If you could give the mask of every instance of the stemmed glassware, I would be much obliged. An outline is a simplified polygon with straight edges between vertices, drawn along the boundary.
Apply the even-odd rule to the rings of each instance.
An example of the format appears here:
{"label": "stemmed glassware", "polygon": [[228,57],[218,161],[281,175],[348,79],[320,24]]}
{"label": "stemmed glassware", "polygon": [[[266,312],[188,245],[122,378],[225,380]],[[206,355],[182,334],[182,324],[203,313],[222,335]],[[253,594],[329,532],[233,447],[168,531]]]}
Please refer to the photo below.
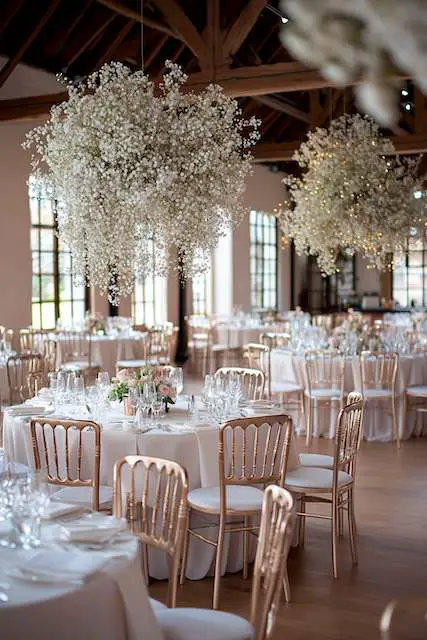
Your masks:
{"label": "stemmed glassware", "polygon": [[152,403],[151,407],[152,413],[152,420],[153,426],[154,426],[156,418],[158,419],[161,410],[163,405],[163,399],[160,393],[159,393],[155,390],[152,397]]}

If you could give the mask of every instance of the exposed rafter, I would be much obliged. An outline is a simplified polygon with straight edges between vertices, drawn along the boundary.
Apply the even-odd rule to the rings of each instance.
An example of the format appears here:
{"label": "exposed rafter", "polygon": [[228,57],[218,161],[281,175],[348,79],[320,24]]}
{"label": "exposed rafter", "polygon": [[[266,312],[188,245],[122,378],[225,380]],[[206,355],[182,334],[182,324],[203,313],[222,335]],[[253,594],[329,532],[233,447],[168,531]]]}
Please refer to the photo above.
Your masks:
{"label": "exposed rafter", "polygon": [[308,123],[310,122],[310,116],[305,112],[282,100],[272,96],[257,96],[255,99],[256,101],[277,111],[281,112]]}
{"label": "exposed rafter", "polygon": [[152,0],[164,16],[173,31],[179,34],[181,38],[187,45],[199,61],[200,68],[208,67],[209,58],[207,48],[199,32],[190,19],[176,0]]}
{"label": "exposed rafter", "polygon": [[116,19],[116,15],[112,14],[105,20],[94,30],[91,27],[90,32],[91,35],[88,39],[84,33],[83,33],[81,38],[75,41],[73,46],[67,58],[67,68],[70,68],[82,54],[96,42],[111,23]]}
{"label": "exposed rafter", "polygon": [[230,28],[227,33],[224,40],[224,55],[227,59],[237,52],[257,21],[261,12],[267,4],[268,0],[252,0],[246,4],[246,5],[235,22]]}
{"label": "exposed rafter", "polygon": [[112,40],[107,42],[102,51],[93,64],[89,70],[90,72],[99,68],[106,62],[110,59],[118,47],[130,32],[136,23],[133,19],[129,19]]}
{"label": "exposed rafter", "polygon": [[16,0],[12,3],[9,3],[6,7],[5,13],[0,16],[0,37],[2,34],[18,12],[22,6],[25,0]]}
{"label": "exposed rafter", "polygon": [[178,34],[165,24],[148,17],[144,14],[141,18],[141,14],[124,5],[116,0],[96,0],[99,3],[115,12],[115,13],[134,20],[138,22],[143,22],[143,24],[158,31],[162,32],[176,39],[182,40],[179,34]]}
{"label": "exposed rafter", "polygon": [[41,31],[59,4],[61,0],[51,0],[48,7],[33,28],[31,32],[16,50],[13,55],[9,58],[7,62],[0,71],[0,87],[1,87],[22,59],[24,55],[30,47]]}
{"label": "exposed rafter", "polygon": [[[302,141],[275,143],[262,143],[256,146],[254,153],[256,162],[266,162],[291,161],[294,153],[299,147]],[[395,147],[397,155],[419,154],[427,152],[427,134],[419,135],[408,135],[404,136],[393,136],[391,139]]]}
{"label": "exposed rafter", "polygon": [[52,106],[65,100],[69,97],[67,92],[62,92],[53,94],[33,96],[23,98],[4,100],[0,100],[0,121],[15,120],[38,116],[47,114]]}

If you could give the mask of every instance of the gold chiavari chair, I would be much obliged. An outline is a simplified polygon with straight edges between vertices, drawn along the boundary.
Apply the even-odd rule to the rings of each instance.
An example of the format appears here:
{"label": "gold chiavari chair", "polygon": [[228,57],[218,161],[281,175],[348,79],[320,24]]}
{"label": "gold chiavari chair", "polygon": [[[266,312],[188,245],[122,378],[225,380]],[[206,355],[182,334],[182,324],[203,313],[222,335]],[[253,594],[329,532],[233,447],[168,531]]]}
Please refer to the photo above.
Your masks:
{"label": "gold chiavari chair", "polygon": [[61,368],[73,371],[81,371],[85,380],[96,377],[100,370],[100,366],[92,361],[92,336],[90,332],[84,331],[57,331],[56,337],[60,344],[61,356]]}
{"label": "gold chiavari chair", "polygon": [[[168,598],[168,607],[176,607],[177,584],[183,546],[187,513],[187,504],[188,482],[185,470],[175,462],[153,457],[132,455],[117,460],[114,466],[114,503],[113,512],[116,518],[127,517],[131,531],[140,538],[144,544],[164,552],[168,555],[170,567]],[[149,574],[147,549],[145,545],[144,550],[146,578]]]}
{"label": "gold chiavari chair", "polygon": [[43,344],[43,355],[44,369],[47,373],[49,372],[53,372],[56,370],[57,354],[57,341],[50,339],[46,339]]}
{"label": "gold chiavari chair", "polygon": [[4,326],[0,326],[0,340],[4,342],[9,348],[11,350],[12,350],[13,344],[14,331],[12,329],[8,329]]}
{"label": "gold chiavari chair", "polygon": [[271,349],[278,348],[287,348],[291,337],[290,333],[269,332],[265,332],[260,335],[260,343],[267,346]]}
{"label": "gold chiavari chair", "polygon": [[312,316],[312,325],[326,330],[329,334],[332,331],[334,323],[334,318],[333,314],[320,314]]}
{"label": "gold chiavari chair", "polygon": [[205,637],[208,628],[210,636],[218,640],[271,640],[279,607],[283,581],[286,571],[287,558],[292,532],[292,521],[293,499],[289,492],[277,486],[271,485],[266,488],[263,496],[261,520],[252,583],[250,622],[239,616],[225,612],[202,609],[186,608],[155,610],[156,617],[165,636],[171,640],[177,639],[198,640]]}
{"label": "gold chiavari chair", "polygon": [[28,387],[29,391],[29,397],[31,398],[35,397],[42,388],[48,387],[49,381],[48,377],[48,373],[44,371],[40,371],[38,372],[34,372],[29,374],[27,380]]}
{"label": "gold chiavari chair", "polygon": [[313,427],[313,411],[318,411],[321,405],[331,405],[335,402],[339,403],[340,410],[343,406],[344,394],[344,359],[339,354],[328,351],[308,351],[305,355],[305,370],[307,386],[305,393],[308,405],[307,418],[307,427],[306,442],[307,446],[311,444]]}
{"label": "gold chiavari chair", "polygon": [[111,488],[100,485],[101,431],[99,424],[89,420],[68,420],[41,418],[31,419],[30,425],[32,444],[36,470],[47,469],[49,483],[61,489],[52,494],[51,499],[74,504],[80,504],[95,511],[111,508],[113,492]]}
{"label": "gold chiavari chair", "polygon": [[397,420],[397,404],[398,400],[396,387],[396,383],[398,367],[398,354],[391,352],[378,352],[371,351],[362,353],[359,360],[360,364],[361,389],[366,405],[366,410],[369,410],[369,403],[374,404],[383,401],[389,404],[391,409],[393,437],[396,440],[398,449],[400,446],[400,439]]}
{"label": "gold chiavari chair", "polygon": [[119,357],[116,363],[116,372],[123,369],[129,369],[138,370],[149,364],[150,333],[147,331],[140,336],[132,345],[132,349],[134,357],[129,359]]}
{"label": "gold chiavari chair", "polygon": [[408,419],[411,411],[415,411],[415,421],[413,433],[416,435],[422,435],[423,429],[423,425],[421,422],[421,428],[418,432],[418,413],[423,417],[423,414],[427,412],[427,385],[414,385],[412,386],[408,386],[404,391],[404,425],[408,426]]}
{"label": "gold chiavari chair", "polygon": [[37,353],[44,354],[44,343],[48,336],[48,332],[43,330],[33,329],[22,329],[19,331],[20,349],[20,353]]}
{"label": "gold chiavari chair", "polygon": [[262,399],[264,395],[265,381],[264,373],[258,369],[245,368],[241,367],[221,367],[214,374],[215,378],[226,379],[232,376],[237,377],[240,382],[242,391],[245,399],[254,401]]}
{"label": "gold chiavari chair", "polygon": [[[243,532],[243,577],[247,579],[249,558],[249,534],[255,532],[259,528],[251,523],[251,517],[261,513],[263,494],[258,485],[274,484],[283,485],[283,474],[287,462],[292,434],[292,419],[285,415],[275,415],[253,418],[235,419],[223,424],[219,431],[218,455],[219,473],[219,485],[191,490],[188,495],[189,512],[187,517],[186,540],[181,571],[181,585],[184,580],[188,550],[189,539],[191,535],[216,549],[214,581],[213,608],[218,610],[219,602],[221,572],[225,534]],[[218,533],[215,540],[199,533],[203,528],[212,527],[211,523],[190,529],[190,516],[192,512],[219,517]],[[240,520],[227,524],[227,518],[237,516]]]}
{"label": "gold chiavari chair", "polygon": [[403,640],[414,639],[425,639],[427,635],[427,596],[416,597],[399,600],[394,600],[388,603],[383,612],[380,621],[381,640],[389,640],[401,638]]}
{"label": "gold chiavari chair", "polygon": [[18,354],[18,355],[8,357],[6,364],[9,392],[9,396],[10,404],[23,402],[30,397],[30,391],[28,383],[28,378],[30,374],[43,371],[42,355],[38,354]]}
{"label": "gold chiavari chair", "polygon": [[[305,467],[315,467],[333,469],[334,461],[334,456],[324,454],[312,453],[300,453],[299,456],[300,464]],[[349,405],[363,400],[363,395],[359,392],[353,391],[348,394],[346,404]],[[363,436],[363,431],[361,428],[360,435],[360,443]],[[362,426],[363,424],[363,418],[362,420]]]}
{"label": "gold chiavari chair", "polygon": [[149,346],[148,357],[150,364],[157,365],[166,365],[171,363],[171,345],[172,335],[169,330],[162,328],[152,328],[149,333]]}
{"label": "gold chiavari chair", "polygon": [[192,316],[186,319],[187,325],[190,360],[193,367],[197,370],[201,362],[201,370],[203,378],[208,372],[210,373],[213,365],[217,365],[218,361],[225,363],[229,346],[229,327],[227,327],[227,342],[223,343],[219,341],[219,333],[218,326],[214,328],[209,318],[205,316]]}
{"label": "gold chiavari chair", "polygon": [[[309,467],[301,467],[285,474],[285,488],[298,496],[300,502],[299,521],[299,535],[300,545],[304,544],[305,519],[309,517],[330,519],[331,525],[333,573],[334,578],[338,578],[337,543],[343,511],[347,510],[350,545],[353,564],[357,564],[358,560],[354,503],[354,491],[356,468],[356,460],[360,442],[360,433],[362,428],[363,410],[363,401],[358,401],[346,406],[340,411],[337,422],[333,469]],[[331,504],[331,516],[321,513],[307,512],[305,506],[309,503]]]}

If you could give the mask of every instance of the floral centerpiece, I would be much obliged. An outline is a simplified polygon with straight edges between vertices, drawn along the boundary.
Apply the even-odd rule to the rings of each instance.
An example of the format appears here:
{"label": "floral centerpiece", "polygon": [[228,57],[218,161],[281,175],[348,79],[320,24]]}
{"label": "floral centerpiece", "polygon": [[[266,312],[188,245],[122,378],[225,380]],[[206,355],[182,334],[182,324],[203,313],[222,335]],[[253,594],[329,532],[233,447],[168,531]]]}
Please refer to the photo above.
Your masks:
{"label": "floral centerpiece", "polygon": [[167,412],[170,405],[175,403],[177,392],[175,387],[170,377],[166,376],[162,367],[156,367],[148,365],[137,371],[126,369],[118,371],[117,376],[113,378],[108,396],[110,400],[115,400],[121,402],[128,397],[130,388],[138,388],[142,390],[145,382],[154,382],[157,394],[161,395],[161,399],[165,406]]}
{"label": "floral centerpiece", "polygon": [[106,335],[106,319],[103,315],[98,312],[94,312],[92,313],[88,311],[85,315],[85,330],[94,335]]}

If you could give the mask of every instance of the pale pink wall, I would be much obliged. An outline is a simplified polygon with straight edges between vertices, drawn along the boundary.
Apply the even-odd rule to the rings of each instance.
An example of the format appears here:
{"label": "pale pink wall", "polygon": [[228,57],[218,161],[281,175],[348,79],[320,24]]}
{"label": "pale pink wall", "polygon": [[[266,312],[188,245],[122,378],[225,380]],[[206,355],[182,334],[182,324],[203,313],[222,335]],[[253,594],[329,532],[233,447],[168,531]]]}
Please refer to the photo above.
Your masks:
{"label": "pale pink wall", "polygon": [[[277,204],[283,200],[285,193],[285,188],[282,182],[284,174],[280,172],[271,172],[267,166],[255,165],[253,173],[248,180],[246,191],[244,197],[245,206],[251,209],[272,213]],[[233,233],[233,304],[240,306],[246,311],[250,311],[251,307],[250,296],[250,247],[249,224],[249,213]],[[290,301],[290,255],[289,250],[279,250],[279,309],[289,309]]]}
{"label": "pale pink wall", "polygon": [[0,281],[0,324],[15,329],[26,326],[31,323],[31,281],[32,271],[30,249],[30,220],[27,185],[27,181],[30,170],[28,153],[22,149],[21,144],[27,131],[32,127],[28,123],[1,123],[0,128]]}

